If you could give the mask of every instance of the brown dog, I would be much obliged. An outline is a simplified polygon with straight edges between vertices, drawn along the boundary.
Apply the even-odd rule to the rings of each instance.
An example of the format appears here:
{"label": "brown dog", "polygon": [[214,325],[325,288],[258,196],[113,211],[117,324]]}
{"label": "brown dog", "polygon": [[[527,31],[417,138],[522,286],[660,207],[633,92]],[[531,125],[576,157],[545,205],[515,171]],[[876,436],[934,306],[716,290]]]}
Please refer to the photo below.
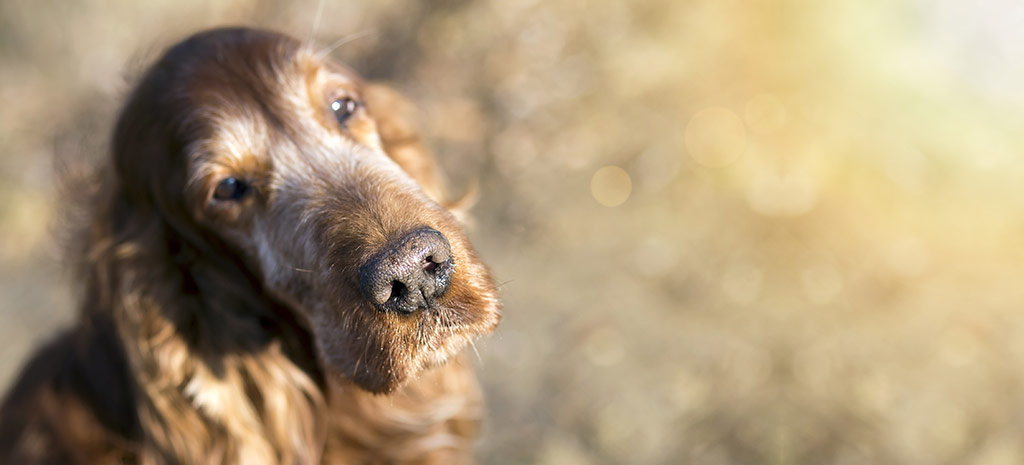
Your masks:
{"label": "brown dog", "polygon": [[433,161],[408,123],[402,99],[384,87],[369,85],[297,41],[274,33],[245,29],[219,29],[200,33],[172,47],[147,71],[122,111],[112,139],[112,156],[84,242],[81,268],[86,286],[78,325],[45,348],[28,365],[0,410],[0,463],[286,464],[470,463],[470,444],[480,408],[479,388],[459,354],[475,337],[493,331],[501,316],[492,279],[442,200],[440,181]]}

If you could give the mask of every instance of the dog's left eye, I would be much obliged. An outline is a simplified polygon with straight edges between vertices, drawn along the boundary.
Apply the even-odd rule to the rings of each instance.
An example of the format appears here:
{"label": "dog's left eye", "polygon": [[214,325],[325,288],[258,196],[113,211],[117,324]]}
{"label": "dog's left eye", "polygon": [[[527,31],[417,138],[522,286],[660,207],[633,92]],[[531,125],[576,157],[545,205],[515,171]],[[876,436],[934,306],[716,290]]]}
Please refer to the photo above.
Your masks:
{"label": "dog's left eye", "polygon": [[214,191],[213,196],[214,200],[227,201],[236,201],[241,199],[249,192],[249,186],[243,181],[233,177],[229,177],[222,180],[217,186]]}
{"label": "dog's left eye", "polygon": [[355,113],[359,106],[359,102],[353,98],[345,96],[347,97],[338,98],[331,102],[330,107],[334,114],[339,124],[342,124]]}

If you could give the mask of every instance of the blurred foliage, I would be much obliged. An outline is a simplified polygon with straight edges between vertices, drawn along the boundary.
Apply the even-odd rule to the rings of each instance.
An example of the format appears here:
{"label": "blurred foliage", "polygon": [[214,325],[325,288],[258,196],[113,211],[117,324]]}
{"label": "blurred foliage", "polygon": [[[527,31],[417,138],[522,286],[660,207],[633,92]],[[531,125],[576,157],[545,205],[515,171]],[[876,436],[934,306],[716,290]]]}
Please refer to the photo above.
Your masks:
{"label": "blurred foliage", "polygon": [[1022,273],[1024,218],[1024,130],[1024,7],[1011,0],[993,0],[980,4],[947,0],[860,1],[617,0],[327,1],[316,31],[317,2],[234,1],[81,2],[6,0],[0,4],[0,311],[4,319],[0,367],[8,378],[30,348],[70,319],[74,309],[52,232],[58,212],[53,160],[102,157],[107,131],[132,75],[166,45],[197,29],[226,23],[271,27],[324,44],[349,38],[333,55],[372,79],[389,81],[411,97],[456,189],[478,179],[483,187],[473,238],[501,280],[507,314],[501,330],[479,347],[490,412],[479,455],[488,464],[1002,464],[1024,463],[1024,336]]}

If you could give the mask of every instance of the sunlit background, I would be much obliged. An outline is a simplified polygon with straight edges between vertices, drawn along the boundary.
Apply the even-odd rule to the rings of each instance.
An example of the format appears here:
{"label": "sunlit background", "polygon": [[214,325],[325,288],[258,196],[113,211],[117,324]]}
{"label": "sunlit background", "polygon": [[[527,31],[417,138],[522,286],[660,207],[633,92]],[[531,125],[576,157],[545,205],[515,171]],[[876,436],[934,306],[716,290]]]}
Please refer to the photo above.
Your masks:
{"label": "sunlit background", "polygon": [[957,1],[651,0],[327,1],[316,30],[318,2],[164,0],[149,2],[3,0],[0,8],[0,380],[9,380],[32,347],[56,333],[74,314],[73,284],[60,261],[56,160],[100,159],[115,113],[135,73],[165,46],[200,28],[230,23],[269,27],[324,44],[349,38],[333,55],[371,78],[389,82],[413,99],[456,192],[478,179],[482,188],[472,238],[501,281],[506,315],[501,329],[478,348],[489,411],[478,454],[484,464],[907,464],[1024,464],[1024,56],[1024,4],[1016,0]]}

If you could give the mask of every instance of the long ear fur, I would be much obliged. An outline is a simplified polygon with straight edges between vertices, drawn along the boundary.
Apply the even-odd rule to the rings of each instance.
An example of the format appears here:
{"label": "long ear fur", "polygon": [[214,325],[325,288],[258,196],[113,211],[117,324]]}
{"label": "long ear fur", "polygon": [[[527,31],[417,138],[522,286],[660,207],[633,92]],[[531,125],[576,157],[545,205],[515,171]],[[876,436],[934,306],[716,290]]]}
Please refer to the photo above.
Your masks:
{"label": "long ear fur", "polygon": [[143,434],[139,463],[312,463],[319,460],[325,427],[321,412],[326,404],[306,329],[286,308],[263,293],[258,282],[227,247],[190,220],[181,193],[185,178],[182,143],[176,136],[175,121],[165,119],[181,112],[166,111],[168,102],[161,100],[164,76],[156,70],[141,83],[121,113],[113,141],[113,164],[103,175],[107,182],[98,194],[84,252],[86,290],[84,314],[109,311],[122,341],[136,392],[136,407]]}
{"label": "long ear fur", "polygon": [[[302,332],[297,323],[280,321],[289,312],[275,311],[275,303],[243,296],[253,291],[245,276],[193,254],[181,254],[191,246],[172,239],[181,236],[166,219],[167,214],[152,204],[127,201],[122,190],[113,188],[100,192],[85,259],[88,263],[84,314],[110,312],[123,345],[135,388],[136,408],[144,434],[139,452],[141,463],[308,463],[319,460],[325,426],[320,412],[326,404],[319,382],[296,364],[296,360],[311,360],[312,355],[291,353],[310,344],[289,329]],[[264,326],[281,329],[278,340],[270,341]]]}

